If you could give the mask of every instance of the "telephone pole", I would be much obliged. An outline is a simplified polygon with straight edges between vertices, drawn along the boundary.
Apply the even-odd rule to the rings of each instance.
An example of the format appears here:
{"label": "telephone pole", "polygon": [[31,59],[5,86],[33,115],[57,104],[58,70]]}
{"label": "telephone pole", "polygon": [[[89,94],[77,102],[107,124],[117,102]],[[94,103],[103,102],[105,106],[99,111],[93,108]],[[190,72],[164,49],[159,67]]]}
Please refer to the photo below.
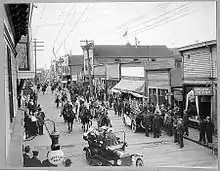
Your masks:
{"label": "telephone pole", "polygon": [[93,86],[91,72],[91,66],[89,54],[89,51],[94,44],[94,43],[93,41],[83,40],[79,42],[83,43],[87,43],[86,44],[81,46],[83,50],[86,50],[87,52],[88,69],[89,78],[90,90],[90,94],[92,98],[94,97],[93,92]]}
{"label": "telephone pole", "polygon": [[37,52],[42,51],[44,51],[44,49],[37,49],[37,47],[44,47],[44,45],[38,45],[43,43],[45,43],[41,41],[37,41],[36,37],[33,42],[34,49],[35,59],[35,86],[37,83]]}

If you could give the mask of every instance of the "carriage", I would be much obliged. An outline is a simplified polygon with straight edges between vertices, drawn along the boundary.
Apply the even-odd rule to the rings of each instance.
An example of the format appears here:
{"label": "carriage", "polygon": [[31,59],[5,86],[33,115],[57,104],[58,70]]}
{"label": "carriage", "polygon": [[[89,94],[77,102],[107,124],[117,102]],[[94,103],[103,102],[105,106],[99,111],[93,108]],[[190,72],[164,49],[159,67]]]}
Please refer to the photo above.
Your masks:
{"label": "carriage", "polygon": [[[114,133],[110,133],[114,136],[110,140],[104,136],[104,133],[99,129],[97,129],[92,131],[85,133],[84,132],[83,139],[88,142],[88,146],[83,148],[84,154],[85,152],[86,159],[88,164],[94,166],[135,166],[139,167],[144,165],[143,162],[143,154],[129,153],[124,149],[127,147],[127,143],[125,141],[125,132],[123,131],[118,132]],[[121,141],[120,137],[116,136],[117,133],[122,133],[123,137],[123,140]],[[106,141],[110,141],[110,143],[106,143]]]}

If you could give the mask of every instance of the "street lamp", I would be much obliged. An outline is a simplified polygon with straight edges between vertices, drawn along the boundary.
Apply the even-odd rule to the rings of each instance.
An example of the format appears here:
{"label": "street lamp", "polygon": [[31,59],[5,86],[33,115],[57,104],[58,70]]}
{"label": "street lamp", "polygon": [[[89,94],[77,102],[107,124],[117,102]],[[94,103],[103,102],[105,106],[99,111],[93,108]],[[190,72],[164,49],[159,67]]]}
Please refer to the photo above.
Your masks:
{"label": "street lamp", "polygon": [[50,162],[51,163],[56,165],[62,162],[64,158],[64,154],[60,147],[59,140],[60,135],[56,130],[56,126],[54,121],[49,119],[48,119],[43,122],[46,123],[44,122],[49,122],[53,123],[53,128],[54,128],[52,132],[50,133],[45,123],[45,126],[49,134],[52,141],[51,148],[51,150],[48,155],[48,159]]}

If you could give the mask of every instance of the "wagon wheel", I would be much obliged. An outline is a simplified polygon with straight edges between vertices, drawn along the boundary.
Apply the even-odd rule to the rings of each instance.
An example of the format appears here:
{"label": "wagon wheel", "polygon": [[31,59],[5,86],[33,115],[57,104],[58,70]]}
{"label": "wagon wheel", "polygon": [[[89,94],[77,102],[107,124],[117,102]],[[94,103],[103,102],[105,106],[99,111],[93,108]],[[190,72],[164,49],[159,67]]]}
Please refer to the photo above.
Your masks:
{"label": "wagon wheel", "polygon": [[139,167],[145,166],[144,165],[144,164],[142,160],[142,158],[141,160],[140,158],[136,160],[136,166]]}
{"label": "wagon wheel", "polygon": [[91,165],[92,164],[91,153],[89,150],[86,150],[86,159],[88,164]]}
{"label": "wagon wheel", "polygon": [[145,126],[142,120],[140,123],[140,124],[143,129],[145,129]]}
{"label": "wagon wheel", "polygon": [[137,125],[136,121],[132,121],[131,128],[134,133],[138,132],[137,131]]}

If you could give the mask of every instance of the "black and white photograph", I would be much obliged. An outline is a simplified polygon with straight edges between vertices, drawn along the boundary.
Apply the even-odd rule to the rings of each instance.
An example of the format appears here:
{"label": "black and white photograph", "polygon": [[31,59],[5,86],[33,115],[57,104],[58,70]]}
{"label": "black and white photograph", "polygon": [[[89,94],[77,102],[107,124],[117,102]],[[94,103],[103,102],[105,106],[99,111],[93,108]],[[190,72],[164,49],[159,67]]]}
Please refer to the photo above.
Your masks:
{"label": "black and white photograph", "polygon": [[7,168],[44,168],[85,167],[94,168],[98,166],[143,168],[152,167],[166,167],[218,169],[218,110],[217,64],[216,1],[192,1],[132,2],[102,2],[36,3],[25,1],[21,3],[8,3],[3,5],[4,37],[4,103],[6,123],[6,140],[5,147]]}

